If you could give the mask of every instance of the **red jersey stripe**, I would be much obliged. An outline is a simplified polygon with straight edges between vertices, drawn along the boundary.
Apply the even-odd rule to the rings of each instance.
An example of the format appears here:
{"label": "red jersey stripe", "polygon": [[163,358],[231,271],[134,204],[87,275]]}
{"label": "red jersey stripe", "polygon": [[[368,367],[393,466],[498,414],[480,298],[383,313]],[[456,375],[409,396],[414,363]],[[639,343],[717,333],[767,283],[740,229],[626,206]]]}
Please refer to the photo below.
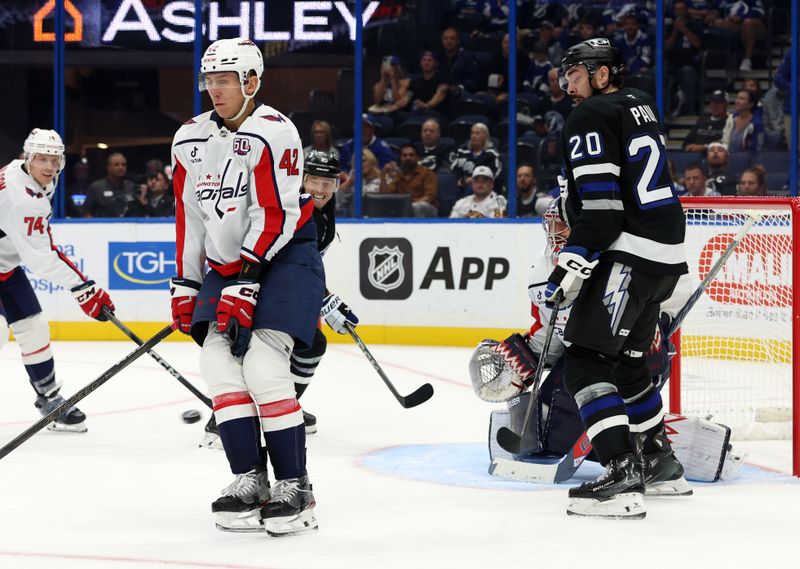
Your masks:
{"label": "red jersey stripe", "polygon": [[176,270],[178,277],[182,277],[184,272],[183,263],[183,256],[186,225],[183,197],[185,180],[187,172],[184,166],[175,158],[176,166],[173,173],[173,186],[176,204]]}
{"label": "red jersey stripe", "polygon": [[264,258],[267,252],[283,232],[286,215],[281,203],[273,168],[273,158],[269,146],[265,146],[258,164],[254,170],[254,175],[256,187],[256,194],[259,204],[264,210],[264,226],[254,248],[254,253]]}

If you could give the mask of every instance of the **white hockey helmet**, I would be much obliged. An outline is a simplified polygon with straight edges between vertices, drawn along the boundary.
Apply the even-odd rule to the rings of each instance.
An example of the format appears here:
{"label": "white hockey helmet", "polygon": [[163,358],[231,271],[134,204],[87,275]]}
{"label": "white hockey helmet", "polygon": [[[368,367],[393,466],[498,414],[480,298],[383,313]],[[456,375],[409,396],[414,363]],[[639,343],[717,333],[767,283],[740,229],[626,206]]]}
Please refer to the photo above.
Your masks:
{"label": "white hockey helmet", "polygon": [[59,163],[58,174],[65,168],[65,156],[64,158],[65,147],[59,134],[54,130],[34,128],[25,140],[23,146],[26,165],[30,168],[30,163],[35,155],[48,155],[60,157]]}
{"label": "white hockey helmet", "polygon": [[[200,92],[206,90],[206,75],[214,73],[227,72],[234,72],[238,74],[240,87],[245,99],[245,103],[236,116],[230,120],[236,120],[243,113],[248,101],[254,97],[261,85],[261,76],[265,70],[261,51],[254,42],[246,38],[218,39],[207,48],[202,58],[198,83]],[[255,91],[249,96],[245,91],[245,87],[252,71],[255,75],[258,81]]]}

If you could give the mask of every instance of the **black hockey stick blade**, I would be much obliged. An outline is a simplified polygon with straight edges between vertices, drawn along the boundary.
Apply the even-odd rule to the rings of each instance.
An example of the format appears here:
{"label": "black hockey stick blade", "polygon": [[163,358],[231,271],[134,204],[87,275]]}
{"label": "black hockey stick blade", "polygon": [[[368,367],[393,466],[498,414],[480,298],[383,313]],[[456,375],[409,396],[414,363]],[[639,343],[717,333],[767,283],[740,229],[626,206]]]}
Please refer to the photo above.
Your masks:
{"label": "black hockey stick blade", "polygon": [[[179,372],[158,354],[151,349],[146,352],[167,371],[171,375],[205,404],[208,408],[213,410],[213,404],[211,400],[200,391]],[[107,307],[103,307],[103,314],[122,332],[130,339],[138,345],[142,345],[145,342],[140,338],[125,324],[118,319]]]}
{"label": "black hockey stick blade", "polygon": [[496,439],[501,448],[512,454],[519,454],[521,449],[522,437],[507,427],[502,427],[497,431]]}
{"label": "black hockey stick blade", "polygon": [[405,408],[411,408],[423,403],[432,397],[434,392],[432,385],[426,383],[410,394],[406,396],[401,395],[394,386],[377,361],[351,325],[348,321],[345,325],[348,332],[388,388],[399,403]]}
{"label": "black hockey stick blade", "polygon": [[136,349],[103,373],[97,378],[70,397],[61,405],[35,423],[0,449],[0,460],[6,456],[66,411],[120,372],[172,333],[178,327],[176,320],[158,332]]}
{"label": "black hockey stick blade", "polygon": [[403,401],[401,403],[404,408],[412,408],[425,402],[433,396],[434,392],[432,385],[428,383],[426,383],[413,392],[408,395],[403,397]]}

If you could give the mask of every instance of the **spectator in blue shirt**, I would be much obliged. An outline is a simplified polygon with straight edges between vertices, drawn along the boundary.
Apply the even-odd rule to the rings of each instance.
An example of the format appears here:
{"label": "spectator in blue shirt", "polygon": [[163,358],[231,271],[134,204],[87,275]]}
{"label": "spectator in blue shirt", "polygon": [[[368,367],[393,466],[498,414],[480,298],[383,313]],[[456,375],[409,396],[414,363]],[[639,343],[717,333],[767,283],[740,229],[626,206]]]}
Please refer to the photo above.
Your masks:
{"label": "spectator in blue shirt", "polygon": [[652,65],[652,49],[650,39],[639,27],[638,17],[635,11],[629,11],[622,16],[621,20],[623,32],[617,35],[614,42],[620,52],[626,68],[626,73],[631,74],[649,72]]}
{"label": "spectator in blue shirt", "polygon": [[[396,160],[394,153],[386,143],[375,135],[375,123],[373,117],[365,113],[362,117],[362,143],[363,147],[369,149],[375,156],[381,169],[387,164]],[[342,173],[346,174],[351,169],[351,160],[353,153],[354,141],[352,138],[343,145],[340,155],[340,168]]]}

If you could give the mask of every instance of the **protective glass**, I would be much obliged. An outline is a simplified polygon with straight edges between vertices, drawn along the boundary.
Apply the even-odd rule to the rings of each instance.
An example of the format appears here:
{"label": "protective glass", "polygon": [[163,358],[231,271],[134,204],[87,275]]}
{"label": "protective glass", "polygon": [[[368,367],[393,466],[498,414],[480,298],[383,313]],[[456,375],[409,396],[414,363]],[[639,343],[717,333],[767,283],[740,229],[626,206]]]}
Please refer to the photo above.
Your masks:
{"label": "protective glass", "polygon": [[200,91],[217,90],[224,90],[241,89],[241,82],[238,73],[230,71],[225,72],[201,73],[198,76],[198,87]]}

